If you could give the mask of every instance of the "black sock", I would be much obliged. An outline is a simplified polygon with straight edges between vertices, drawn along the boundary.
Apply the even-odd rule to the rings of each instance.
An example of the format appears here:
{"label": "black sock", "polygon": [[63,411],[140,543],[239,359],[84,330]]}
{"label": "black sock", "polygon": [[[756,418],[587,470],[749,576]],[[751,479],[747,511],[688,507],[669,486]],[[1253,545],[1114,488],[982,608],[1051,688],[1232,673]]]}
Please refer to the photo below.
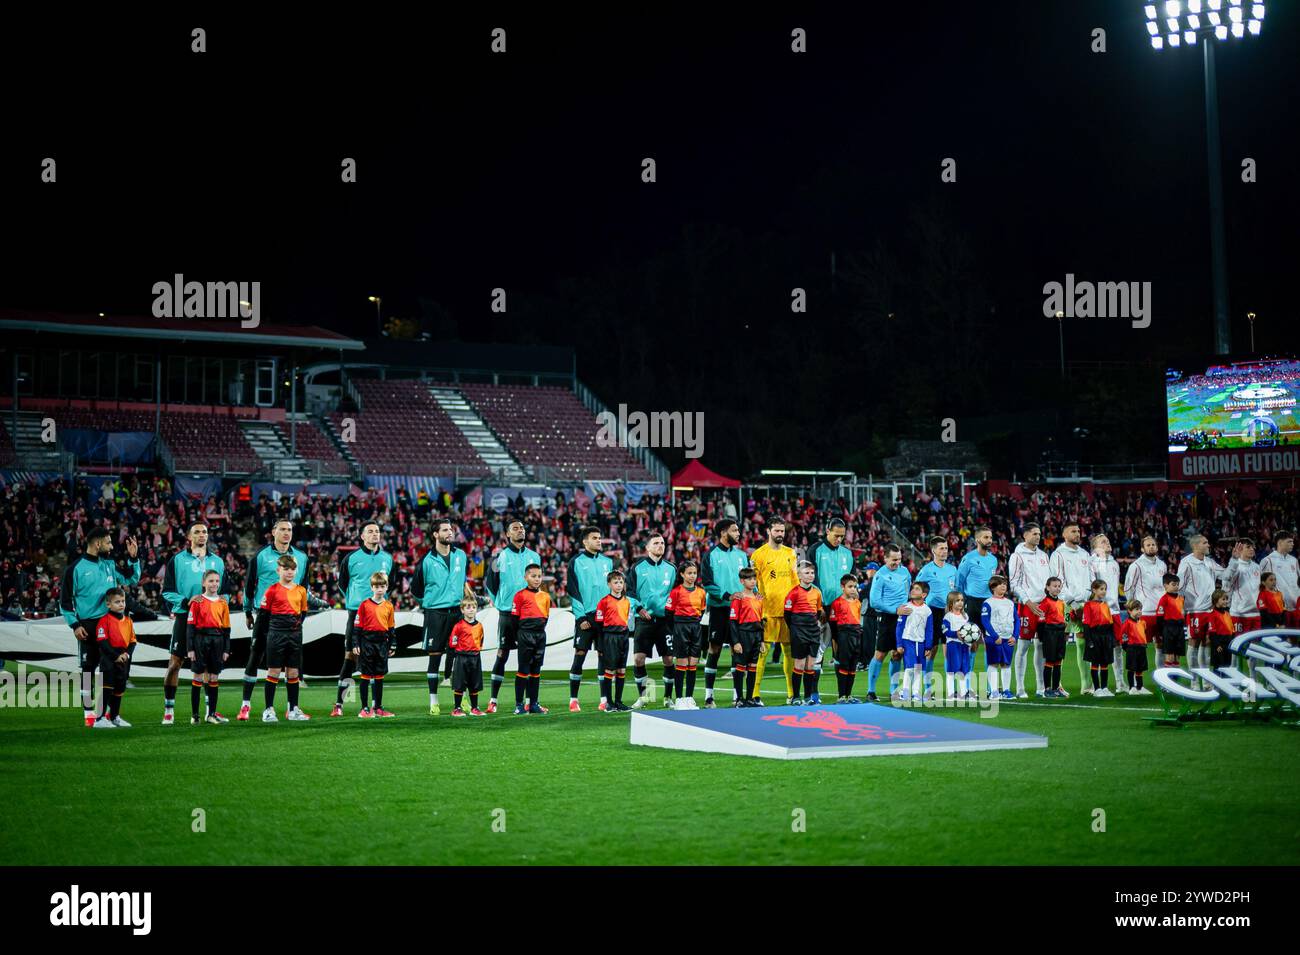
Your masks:
{"label": "black sock", "polygon": [[105,681],[101,688],[101,709],[98,715],[103,716],[108,716],[111,712],[113,689],[109,682]]}
{"label": "black sock", "polygon": [[443,679],[450,681],[454,662],[454,656],[451,654],[447,654],[444,665]]}
{"label": "black sock", "polygon": [[382,702],[384,682],[382,676],[374,678],[373,685],[374,704],[376,709],[382,709]]}
{"label": "black sock", "polygon": [[1092,687],[1095,690],[1099,688],[1099,678],[1098,680],[1099,672],[1097,666],[1093,665],[1090,669],[1090,672]]}
{"label": "black sock", "polygon": [[818,694],[819,688],[819,675],[815,669],[811,668],[805,671],[805,698]]}
{"label": "black sock", "polygon": [[625,672],[615,676],[615,702],[621,704],[625,685]]}
{"label": "black sock", "polygon": [[515,680],[515,687],[516,705],[522,705],[525,699],[528,678],[517,672]]}
{"label": "black sock", "polygon": [[576,655],[571,667],[569,676],[570,692],[571,699],[577,699],[582,677],[581,675],[585,654],[581,655]]}
{"label": "black sock", "polygon": [[114,720],[119,717],[123,694],[122,690],[115,690],[111,698],[110,705],[110,711],[109,718]]}
{"label": "black sock", "polygon": [[206,684],[207,711],[207,715],[213,715],[217,712],[218,684],[214,682]]}
{"label": "black sock", "polygon": [[177,686],[165,685],[164,688],[165,708],[173,708],[177,692]]}
{"label": "black sock", "polygon": [[599,691],[601,699],[606,701],[610,700],[612,679],[610,675],[606,673],[601,676],[599,683]]}
{"label": "black sock", "polygon": [[196,679],[192,679],[191,684],[191,693],[192,715],[196,717],[199,716],[201,699],[202,699],[202,691],[204,684]]}
{"label": "black sock", "polygon": [[371,682],[369,678],[363,676],[359,679],[360,690],[361,710],[369,710],[370,688]]}
{"label": "black sock", "polygon": [[757,665],[751,665],[746,668],[745,687],[745,698],[749,699],[753,697],[757,678]]}
{"label": "black sock", "polygon": [[243,681],[242,694],[242,700],[245,705],[249,704],[256,685],[256,676],[251,677],[246,674]]}
{"label": "black sock", "polygon": [[540,674],[529,677],[529,699],[531,705],[539,705],[540,681]]}
{"label": "black sock", "polygon": [[689,666],[686,671],[685,686],[685,694],[688,698],[693,696],[695,686],[697,666]]}
{"label": "black sock", "polygon": [[1143,673],[1137,673],[1135,675],[1136,685],[1135,683],[1137,689],[1143,689]]}
{"label": "black sock", "polygon": [[720,661],[721,652],[721,648],[716,649],[710,648],[705,664],[705,684],[707,697],[712,697],[715,683],[716,671]]}
{"label": "black sock", "polygon": [[673,696],[680,698],[683,694],[683,689],[685,677],[685,669],[674,666],[673,672],[674,690]]}
{"label": "black sock", "polygon": [[428,660],[426,675],[427,682],[430,694],[436,694],[440,682],[439,665],[441,655],[431,654]]}
{"label": "black sock", "polygon": [[460,709],[463,698],[463,691],[453,691],[453,701],[454,709]]}
{"label": "black sock", "polygon": [[478,710],[478,692],[470,692],[471,710]]}
{"label": "black sock", "polygon": [[493,664],[491,675],[491,698],[494,699],[498,698],[501,686],[504,681],[504,677],[506,664],[506,657],[498,655]]}
{"label": "black sock", "polygon": [[265,704],[266,708],[273,708],[276,691],[278,684],[278,678],[273,678],[268,676],[265,682],[264,689]]}
{"label": "black sock", "polygon": [[355,662],[345,654],[338,677],[338,692],[337,703],[342,704],[346,682],[350,679],[355,668]]}
{"label": "black sock", "polygon": [[299,698],[299,679],[296,677],[288,680],[287,692],[288,700],[288,708],[291,710],[298,708]]}
{"label": "black sock", "polygon": [[1099,670],[1099,688],[1104,689],[1108,689],[1109,677],[1109,672],[1108,667],[1102,666]]}
{"label": "black sock", "polygon": [[664,666],[663,677],[665,698],[676,695],[680,692],[677,688],[678,687],[675,674],[676,670],[675,663],[665,661]]}
{"label": "black sock", "polygon": [[733,666],[733,682],[735,694],[738,699],[744,698],[745,681],[747,672],[745,667],[739,666]]}
{"label": "black sock", "polygon": [[638,665],[634,665],[634,677],[637,687],[639,697],[644,695],[645,691],[645,685],[647,677],[647,672],[644,664]]}

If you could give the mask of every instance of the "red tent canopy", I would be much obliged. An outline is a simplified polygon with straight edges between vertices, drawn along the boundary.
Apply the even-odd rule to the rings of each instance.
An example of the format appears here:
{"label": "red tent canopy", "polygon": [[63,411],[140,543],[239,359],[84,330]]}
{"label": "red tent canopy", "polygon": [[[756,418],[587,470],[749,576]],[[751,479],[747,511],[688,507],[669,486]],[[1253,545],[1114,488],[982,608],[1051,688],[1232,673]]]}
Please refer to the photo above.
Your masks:
{"label": "red tent canopy", "polygon": [[675,488],[737,488],[741,486],[740,481],[720,475],[705,466],[698,459],[689,461],[682,469],[672,475],[671,486]]}

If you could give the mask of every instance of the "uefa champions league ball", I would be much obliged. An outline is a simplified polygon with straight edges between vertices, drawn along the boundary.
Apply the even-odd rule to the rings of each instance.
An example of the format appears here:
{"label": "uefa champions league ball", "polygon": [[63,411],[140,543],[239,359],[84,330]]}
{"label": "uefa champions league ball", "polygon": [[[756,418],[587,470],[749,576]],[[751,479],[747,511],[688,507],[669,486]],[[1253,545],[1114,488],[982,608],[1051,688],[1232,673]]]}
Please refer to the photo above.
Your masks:
{"label": "uefa champions league ball", "polygon": [[966,645],[971,646],[977,644],[980,640],[982,635],[979,627],[972,623],[968,623],[960,629],[959,634],[962,640]]}

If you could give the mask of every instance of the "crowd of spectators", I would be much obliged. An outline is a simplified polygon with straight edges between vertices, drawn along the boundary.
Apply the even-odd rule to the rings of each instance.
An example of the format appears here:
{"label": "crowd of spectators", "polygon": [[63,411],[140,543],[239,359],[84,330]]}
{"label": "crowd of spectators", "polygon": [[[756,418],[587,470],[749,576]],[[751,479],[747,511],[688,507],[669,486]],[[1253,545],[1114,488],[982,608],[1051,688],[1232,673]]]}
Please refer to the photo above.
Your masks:
{"label": "crowd of spectators", "polygon": [[234,509],[217,499],[177,501],[167,480],[140,477],[107,482],[94,494],[84,480],[0,487],[0,577],[1,611],[9,619],[57,615],[61,567],[80,553],[88,529],[99,524],[112,529],[117,556],[124,556],[126,538],[134,535],[139,545],[143,576],[134,596],[137,617],[165,609],[161,594],[164,561],[185,545],[187,527],[199,519],[210,525],[210,549],[225,560],[233,610],[242,610],[244,576],[250,556],[268,541],[275,520],[286,517],[296,525],[294,543],[310,557],[307,585],[316,596],[342,607],[337,581],[338,562],[357,546],[363,524],[378,520],[395,569],[391,596],[398,610],[416,606],[408,590],[416,564],[430,547],[429,520],[449,514],[459,527],[472,585],[479,589],[491,555],[504,544],[506,524],[517,516],[525,522],[528,544],[541,555],[546,587],[563,607],[566,563],[576,546],[577,529],[589,523],[601,528],[607,554],[624,567],[643,554],[650,533],[665,535],[668,559],[676,563],[699,557],[711,541],[714,523],[725,516],[739,521],[747,551],[764,543],[768,524],[777,516],[787,524],[786,543],[800,549],[811,545],[834,516],[845,520],[856,567],[884,559],[884,546],[900,535],[913,545],[903,556],[914,573],[928,557],[931,536],[945,536],[955,561],[968,549],[973,528],[986,524],[994,531],[994,551],[1004,559],[1014,548],[1026,521],[1044,526],[1043,547],[1051,551],[1064,524],[1077,521],[1086,539],[1104,531],[1122,567],[1139,554],[1143,535],[1156,535],[1162,556],[1175,567],[1192,533],[1205,533],[1215,545],[1214,554],[1224,564],[1237,536],[1249,537],[1265,550],[1278,530],[1296,528],[1300,493],[1293,487],[1251,497],[1231,488],[1225,495],[1098,492],[1090,497],[1076,490],[1038,490],[1022,499],[996,493],[983,498],[923,493],[891,505],[869,500],[858,507],[797,497],[746,500],[739,509],[734,494],[678,496],[676,503],[650,496],[633,505],[621,497],[558,494],[542,506],[527,506],[521,497],[501,513],[476,506],[465,508],[451,494],[385,497],[377,491],[338,498],[300,493],[261,499]]}

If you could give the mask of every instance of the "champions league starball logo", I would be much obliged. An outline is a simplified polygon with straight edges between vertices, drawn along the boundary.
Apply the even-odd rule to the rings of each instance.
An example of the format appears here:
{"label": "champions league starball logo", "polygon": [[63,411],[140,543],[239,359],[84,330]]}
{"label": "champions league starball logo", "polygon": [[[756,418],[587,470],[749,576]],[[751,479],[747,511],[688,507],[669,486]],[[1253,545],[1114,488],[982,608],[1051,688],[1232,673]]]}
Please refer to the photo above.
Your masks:
{"label": "champions league starball logo", "polygon": [[916,740],[933,738],[934,734],[924,733],[920,734],[886,729],[874,724],[850,722],[838,714],[824,710],[813,710],[795,714],[775,714],[764,716],[763,720],[788,728],[817,730],[825,737],[842,741]]}
{"label": "champions league starball logo", "polygon": [[[1164,705],[1164,715],[1153,719],[1160,724],[1232,719],[1262,719],[1296,725],[1296,717],[1300,715],[1300,648],[1289,641],[1300,636],[1300,629],[1266,629],[1234,637],[1228,646],[1235,656],[1253,664],[1250,675],[1234,667],[1203,668],[1161,667],[1151,673]],[[1198,679],[1206,688],[1197,688]]]}

